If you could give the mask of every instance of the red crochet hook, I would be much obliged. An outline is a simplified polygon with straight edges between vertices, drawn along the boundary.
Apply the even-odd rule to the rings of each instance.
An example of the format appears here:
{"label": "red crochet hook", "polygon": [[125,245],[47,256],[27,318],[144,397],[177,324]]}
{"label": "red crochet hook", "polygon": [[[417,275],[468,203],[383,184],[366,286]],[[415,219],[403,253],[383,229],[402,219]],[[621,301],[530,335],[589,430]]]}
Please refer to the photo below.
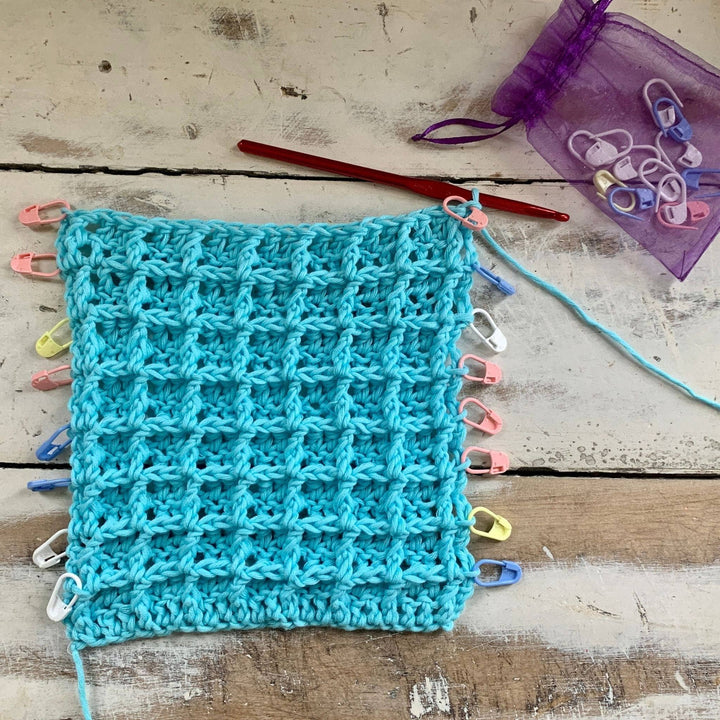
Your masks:
{"label": "red crochet hook", "polygon": [[[236,144],[242,152],[345,176],[406,189],[421,195],[435,199],[442,200],[451,195],[457,195],[466,200],[472,200],[472,194],[470,190],[445,182],[421,178],[404,176],[397,174],[373,169],[243,139]],[[479,193],[479,201],[485,207],[517,214],[566,222],[570,215],[558,211],[515,200]]]}

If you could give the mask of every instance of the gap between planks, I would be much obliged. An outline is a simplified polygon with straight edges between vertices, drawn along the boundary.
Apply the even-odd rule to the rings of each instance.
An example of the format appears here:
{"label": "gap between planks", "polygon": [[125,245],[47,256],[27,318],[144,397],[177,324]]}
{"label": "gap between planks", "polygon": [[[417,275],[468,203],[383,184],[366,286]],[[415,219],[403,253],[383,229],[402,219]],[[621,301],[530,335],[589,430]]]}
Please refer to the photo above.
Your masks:
{"label": "gap between planks", "polygon": [[[291,173],[214,168],[145,166],[138,168],[119,168],[98,165],[88,166],[64,167],[48,166],[41,164],[11,163],[0,163],[0,172],[44,173],[76,175],[89,174],[104,174],[120,176],[139,176],[150,174],[178,177],[187,175],[192,176],[230,176],[266,180],[337,181],[352,182],[368,184],[368,181],[342,175],[328,174],[317,171],[313,174]],[[588,184],[592,181],[582,178],[565,180],[560,178],[508,178],[446,175],[438,174],[414,174],[416,178],[439,180],[456,184],[467,184],[476,183],[500,185],[526,185],[547,184],[563,186],[580,183]],[[287,166],[286,162],[278,164]],[[383,183],[369,183],[379,185]]]}
{"label": "gap between planks", "polygon": [[[543,466],[538,467],[528,466],[513,469],[496,477],[501,480],[505,479],[510,480],[514,478],[541,478],[548,477],[580,480],[594,478],[601,479],[656,480],[720,480],[720,473],[713,472],[703,473],[680,473],[655,471],[648,473],[641,471],[599,471],[565,471]],[[40,471],[71,471],[71,463],[0,462],[0,470],[7,469],[35,470]]]}

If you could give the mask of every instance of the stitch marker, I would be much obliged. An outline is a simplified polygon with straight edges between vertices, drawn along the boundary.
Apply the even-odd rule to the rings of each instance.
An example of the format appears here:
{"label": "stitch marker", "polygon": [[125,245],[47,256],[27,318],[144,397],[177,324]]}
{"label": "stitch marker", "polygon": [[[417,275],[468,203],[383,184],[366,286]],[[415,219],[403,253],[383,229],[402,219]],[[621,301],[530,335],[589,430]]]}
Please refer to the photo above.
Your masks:
{"label": "stitch marker", "polygon": [[[620,180],[631,180],[637,178],[638,173],[633,164],[630,153],[617,162],[613,167],[613,171],[616,177]],[[649,151],[656,159],[661,159],[660,150],[654,145],[634,145],[631,151],[644,150]]]}
{"label": "stitch marker", "polygon": [[[678,104],[673,100],[663,97],[656,100],[653,104],[653,116],[656,123],[666,137],[669,137],[679,143],[684,143],[689,141],[693,136],[692,127],[682,113]],[[663,126],[662,112],[659,108],[664,105],[668,105],[668,110],[672,109],[675,121],[671,126]]]}
{"label": "stitch marker", "polygon": [[62,339],[59,342],[53,335],[65,327],[69,324],[69,318],[66,317],[55,325],[51,330],[43,334],[37,341],[35,347],[38,354],[42,357],[51,358],[61,353],[70,347],[72,340],[70,339],[66,340]]}
{"label": "stitch marker", "polygon": [[472,266],[474,270],[503,293],[507,295],[513,295],[516,291],[513,285],[503,279],[499,276],[493,273],[488,269],[475,262]]}
{"label": "stitch marker", "polygon": [[[476,308],[472,310],[473,322],[469,327],[480,339],[485,345],[496,352],[503,352],[507,347],[507,340],[504,335],[488,312],[480,308]],[[474,321],[476,316],[483,317],[491,329],[491,333],[487,336],[482,333],[476,326]]]}
{"label": "stitch marker", "polygon": [[482,507],[477,507],[472,509],[469,515],[468,520],[474,521],[475,516],[480,512],[488,516],[493,520],[493,524],[489,530],[485,531],[477,529],[474,524],[470,526],[470,530],[473,534],[502,542],[508,539],[511,535],[512,527],[509,521],[486,508]]}
{"label": "stitch marker", "polygon": [[67,371],[71,369],[70,364],[62,365],[50,370],[44,370],[36,372],[31,379],[31,383],[34,388],[39,390],[46,391],[52,390],[64,385],[72,384],[72,378],[54,378],[53,375]]}
{"label": "stitch marker", "polygon": [[59,553],[52,549],[52,544],[61,537],[66,537],[69,529],[65,528],[56,532],[47,540],[43,543],[33,552],[32,559],[35,565],[42,569],[48,568],[59,564],[63,559],[67,557],[67,552],[63,551]]}
{"label": "stitch marker", "polygon": [[24,225],[33,228],[48,224],[61,222],[65,218],[65,213],[62,213],[56,217],[51,217],[47,218],[41,217],[40,212],[51,208],[61,207],[70,210],[70,204],[64,200],[59,199],[43,204],[34,204],[21,210],[18,216],[19,221]]}
{"label": "stitch marker", "polygon": [[[648,158],[643,161],[639,167],[638,175],[640,180],[645,186],[649,190],[660,195],[662,199],[670,202],[674,202],[679,200],[682,194],[684,179],[676,173],[673,166],[655,158]],[[648,176],[659,170],[664,170],[665,174],[655,186],[647,177]]]}
{"label": "stitch marker", "polygon": [[[570,136],[567,142],[568,149],[572,155],[582,163],[592,168],[596,168],[614,163],[629,153],[633,147],[633,138],[629,132],[621,128],[617,128],[601,133],[595,134],[585,130],[577,130]],[[594,142],[586,151],[584,157],[580,155],[574,146],[574,140],[578,137],[585,137]],[[617,147],[603,138],[620,134],[626,143],[624,148]]]}
{"label": "stitch marker", "polygon": [[[709,168],[697,167],[699,168],[686,169],[681,172],[681,176],[686,184],[688,189],[697,190],[700,188],[700,179],[703,174],[720,174],[720,169],[714,168]],[[699,196],[695,198],[708,198],[720,195],[720,191]]]}
{"label": "stitch marker", "polygon": [[509,458],[505,453],[493,450],[489,450],[474,446],[465,449],[461,456],[461,463],[465,463],[469,458],[470,454],[479,454],[486,458],[486,466],[482,468],[472,466],[467,468],[466,472],[471,475],[482,475],[487,474],[491,475],[505,473],[509,468]]}
{"label": "stitch marker", "polygon": [[479,400],[473,397],[466,397],[460,402],[459,409],[460,413],[466,412],[468,405],[473,405],[479,408],[481,412],[481,419],[478,421],[472,420],[467,416],[462,419],[467,425],[473,428],[489,435],[497,434],[502,428],[503,424],[501,418],[493,411],[486,406]]}
{"label": "stitch marker", "polygon": [[467,360],[470,360],[484,367],[484,376],[479,376],[468,373],[463,375],[463,379],[472,382],[476,382],[484,384],[497,384],[502,378],[502,373],[501,369],[498,365],[473,354],[468,353],[461,356],[458,363],[459,369],[465,369]]}
{"label": "stitch marker", "polygon": [[447,214],[460,222],[464,226],[475,231],[479,231],[486,227],[488,223],[488,216],[477,206],[471,208],[470,214],[464,217],[451,210],[449,203],[452,201],[463,203],[465,202],[462,197],[453,195],[443,199],[442,207]]}
{"label": "stitch marker", "polygon": [[56,260],[56,255],[51,253],[39,254],[28,252],[16,254],[11,260],[11,268],[19,274],[30,277],[41,278],[53,278],[60,274],[59,268],[51,272],[42,272],[33,268],[33,263],[43,260]]}
{"label": "stitch marker", "polygon": [[677,160],[678,163],[688,168],[695,168],[700,166],[703,158],[701,152],[693,145],[689,142],[685,142],[685,152]]}
{"label": "stitch marker", "polygon": [[[62,426],[45,441],[41,445],[36,452],[36,456],[38,460],[45,462],[51,461],[58,457],[71,443],[71,439],[69,433],[70,424],[68,423]],[[58,438],[64,435],[59,441]]]}
{"label": "stitch marker", "polygon": [[47,614],[50,620],[57,622],[66,618],[79,596],[77,591],[72,597],[70,601],[66,603],[61,599],[61,595],[64,583],[66,579],[70,579],[74,581],[78,591],[82,589],[82,582],[76,574],[72,573],[63,573],[58,579],[53,590],[46,609]]}
{"label": "stitch marker", "polygon": [[[620,179],[607,170],[601,169],[596,172],[593,177],[593,183],[595,187],[597,196],[606,201],[609,191],[615,186],[623,188],[628,187]],[[627,209],[630,213],[634,208],[634,196],[632,199],[632,206]]]}
{"label": "stitch marker", "polygon": [[[635,187],[631,188],[625,187],[615,187],[609,192],[607,200],[610,207],[615,213],[628,217],[635,220],[643,220],[643,218],[636,216],[629,211],[636,207],[641,211],[653,208],[655,204],[655,193],[651,190],[645,187]],[[630,195],[631,201],[630,205],[626,207],[618,206],[615,196],[619,193],[626,193]]]}
{"label": "stitch marker", "polygon": [[522,577],[522,572],[521,568],[518,564],[511,561],[500,561],[488,559],[481,559],[476,562],[473,569],[479,571],[485,566],[491,566],[500,567],[500,575],[498,579],[491,581],[482,581],[480,574],[474,578],[474,582],[481,587],[495,587],[512,585],[518,582]]}
{"label": "stitch marker", "polygon": [[[683,104],[673,89],[668,82],[661,78],[654,78],[647,81],[643,87],[642,92],[644,101],[649,112],[651,113],[656,124],[665,135],[665,130],[675,124],[676,120],[675,111],[676,106],[683,107]],[[650,100],[650,88],[656,85],[661,85],[670,96],[675,104],[668,104],[667,107],[655,109],[655,102]],[[662,97],[657,99],[663,99]]]}
{"label": "stitch marker", "polygon": [[62,478],[58,479],[44,479],[27,482],[27,489],[28,489],[34,492],[42,492],[69,487],[70,483],[70,478]]}

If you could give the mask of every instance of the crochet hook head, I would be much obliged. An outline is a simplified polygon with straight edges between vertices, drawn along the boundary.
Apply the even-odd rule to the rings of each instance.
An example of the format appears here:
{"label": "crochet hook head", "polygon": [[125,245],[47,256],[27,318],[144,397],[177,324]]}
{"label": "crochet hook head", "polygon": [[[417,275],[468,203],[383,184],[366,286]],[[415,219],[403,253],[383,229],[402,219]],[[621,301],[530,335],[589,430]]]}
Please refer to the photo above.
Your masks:
{"label": "crochet hook head", "polygon": [[[242,152],[344,176],[406,189],[421,195],[442,201],[450,195],[458,195],[470,201],[472,192],[455,185],[439,181],[406,176],[356,165],[243,139],[236,144]],[[569,215],[550,209],[519,201],[480,193],[479,202],[485,207],[518,214],[541,218],[551,219],[564,222],[569,220]]]}

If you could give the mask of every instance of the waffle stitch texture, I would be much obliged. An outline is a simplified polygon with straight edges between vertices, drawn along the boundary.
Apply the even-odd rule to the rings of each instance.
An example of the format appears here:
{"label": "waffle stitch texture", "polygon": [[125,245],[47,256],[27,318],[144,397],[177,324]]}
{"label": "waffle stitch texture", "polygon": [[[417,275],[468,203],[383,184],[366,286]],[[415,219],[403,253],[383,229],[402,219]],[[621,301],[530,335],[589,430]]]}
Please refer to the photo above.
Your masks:
{"label": "waffle stitch texture", "polygon": [[[106,210],[69,212],[56,241],[73,338],[71,418],[72,448],[72,497],[67,568],[83,580],[79,598],[65,622],[75,649],[183,631],[318,625],[422,631],[450,628],[473,589],[464,465],[459,461],[465,432],[456,400],[461,380],[455,343],[471,316],[469,292],[474,254],[471,233],[437,207],[402,216],[370,218],[351,224],[286,226],[152,219]],[[70,580],[64,585],[68,598],[78,589]]]}

